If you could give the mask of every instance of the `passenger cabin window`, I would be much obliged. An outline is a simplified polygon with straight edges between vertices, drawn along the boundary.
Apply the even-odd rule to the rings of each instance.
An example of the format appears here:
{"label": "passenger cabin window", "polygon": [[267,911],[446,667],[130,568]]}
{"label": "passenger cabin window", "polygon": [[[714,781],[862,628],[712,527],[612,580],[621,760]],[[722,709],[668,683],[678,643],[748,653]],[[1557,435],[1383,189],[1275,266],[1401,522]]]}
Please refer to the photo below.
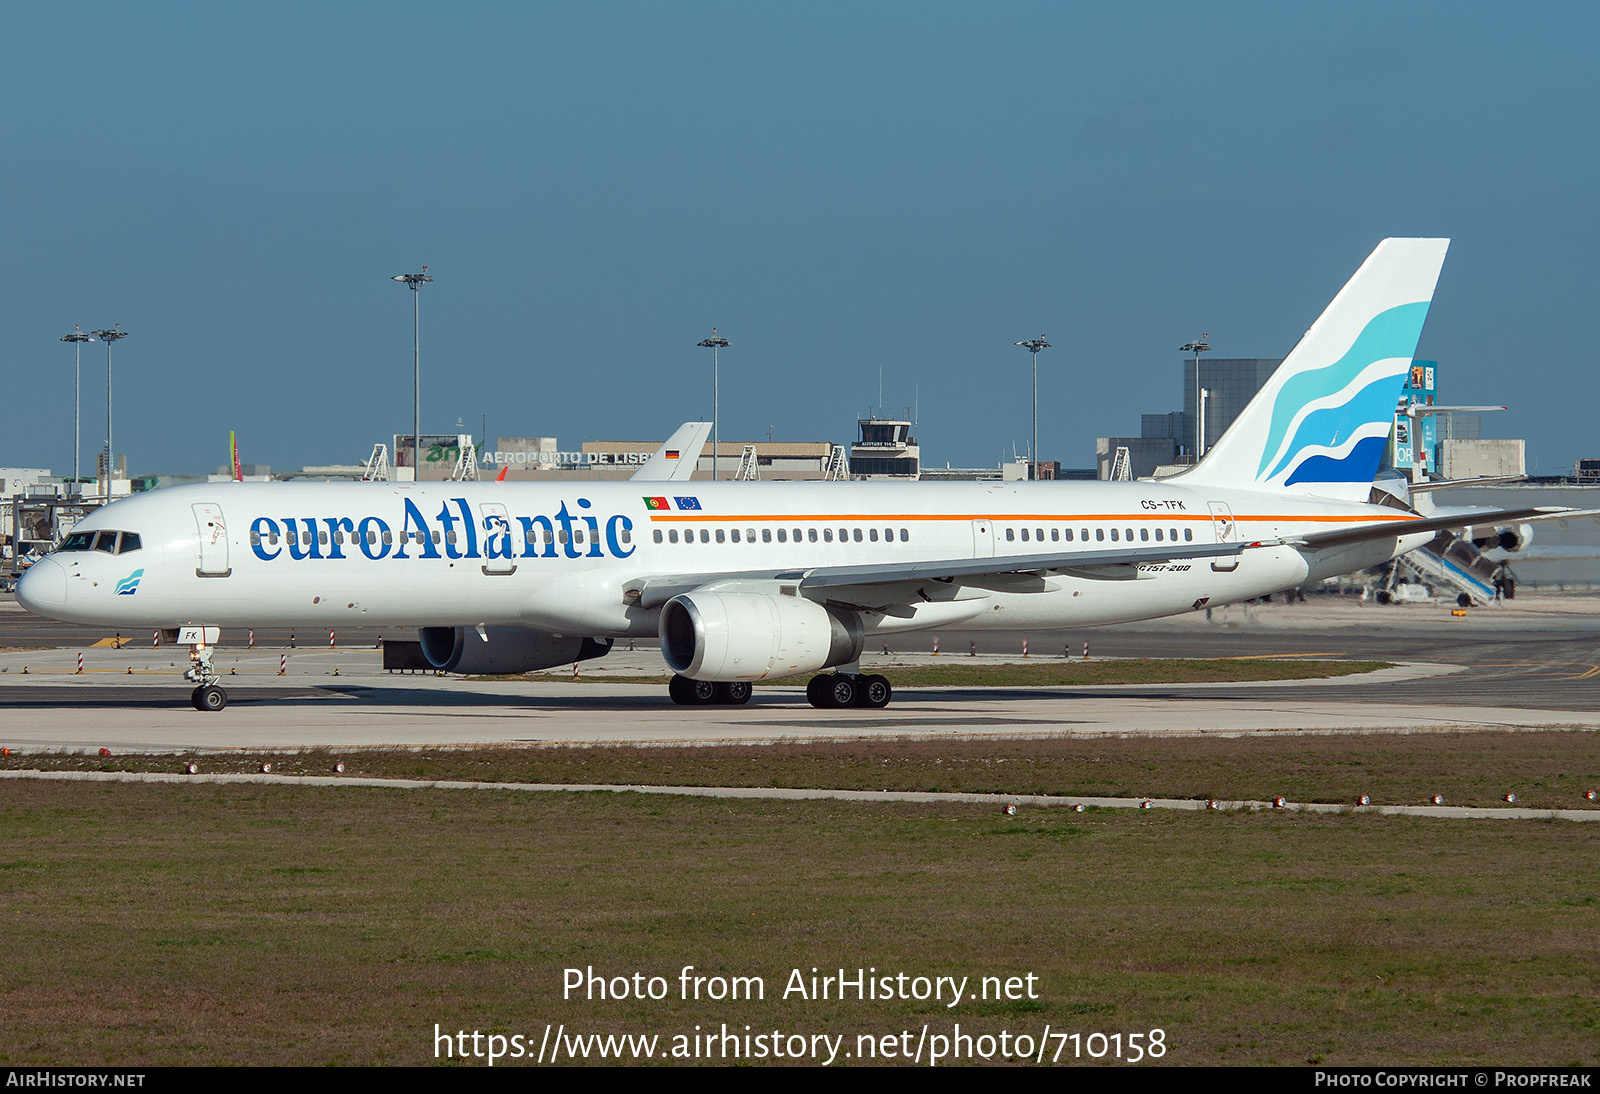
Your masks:
{"label": "passenger cabin window", "polygon": [[[823,537],[825,542],[833,543],[833,530],[830,528],[823,528]],[[813,540],[814,538],[814,530],[813,531]]]}
{"label": "passenger cabin window", "polygon": [[779,543],[783,543],[787,542],[787,530],[780,527],[777,531],[777,538]]}
{"label": "passenger cabin window", "polygon": [[671,529],[669,532],[669,536],[670,542],[675,543],[679,542],[679,534],[677,529]]}
{"label": "passenger cabin window", "polygon": [[[732,541],[736,543],[740,542],[740,531],[736,528],[732,530]],[[718,537],[721,542],[721,533],[719,529]]]}
{"label": "passenger cabin window", "polygon": [[1070,542],[1074,541],[1074,531],[1070,528],[1064,529],[1064,535],[1065,541]]}
{"label": "passenger cabin window", "polygon": [[1159,528],[1155,528],[1155,542],[1163,542],[1163,530]]}
{"label": "passenger cabin window", "polygon": [[808,529],[808,541],[813,543],[817,542],[818,536],[818,530],[814,527]]}
{"label": "passenger cabin window", "polygon": [[900,528],[900,538],[901,542],[908,542],[909,538],[909,533],[907,528]]}
{"label": "passenger cabin window", "polygon": [[1020,537],[1023,542],[1028,542],[1030,538],[1029,531],[1027,528],[1021,528]]}
{"label": "passenger cabin window", "polygon": [[721,543],[725,542],[725,530],[718,528],[715,534],[716,542]]}
{"label": "passenger cabin window", "polygon": [[1098,541],[1104,541],[1105,537],[1105,530],[1101,528],[1095,528],[1095,539]]}
{"label": "passenger cabin window", "polygon": [[1193,533],[1191,528],[1185,528],[1183,531],[1185,541],[1192,541],[1193,537]]}
{"label": "passenger cabin window", "polygon": [[663,535],[661,529],[655,529],[653,532],[653,541],[658,544],[663,541]]}
{"label": "passenger cabin window", "polygon": [[1146,528],[1140,528],[1140,537],[1141,541],[1149,541],[1149,530]]}
{"label": "passenger cabin window", "polygon": [[877,542],[879,537],[878,531],[875,527],[869,530],[869,540],[872,542]]}
{"label": "passenger cabin window", "polygon": [[1015,532],[1013,528],[1008,527],[1006,530],[1006,539],[1012,542],[1015,538]]}
{"label": "passenger cabin window", "polygon": [[754,528],[746,528],[746,542],[753,543],[756,541],[756,534]]}
{"label": "passenger cabin window", "polygon": [[762,543],[770,543],[772,540],[772,530],[769,528],[762,528]]}

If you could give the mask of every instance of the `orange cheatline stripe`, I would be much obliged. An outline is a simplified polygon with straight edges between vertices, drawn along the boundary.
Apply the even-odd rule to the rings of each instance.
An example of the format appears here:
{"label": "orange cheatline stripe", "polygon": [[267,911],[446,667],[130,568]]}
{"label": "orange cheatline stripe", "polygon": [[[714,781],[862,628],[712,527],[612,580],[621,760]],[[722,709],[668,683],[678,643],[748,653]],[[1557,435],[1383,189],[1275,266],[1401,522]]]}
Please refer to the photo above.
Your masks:
{"label": "orange cheatline stripe", "polygon": [[[888,521],[970,521],[1012,522],[1030,520],[1063,523],[1086,521],[1145,521],[1167,523],[1187,521],[1209,523],[1214,519],[1210,515],[1154,512],[1134,514],[768,514],[652,513],[648,514],[652,521],[703,522],[727,522],[852,521],[873,523]],[[1404,515],[1234,515],[1233,522],[1301,522],[1369,524],[1387,522],[1409,522],[1420,518]]]}

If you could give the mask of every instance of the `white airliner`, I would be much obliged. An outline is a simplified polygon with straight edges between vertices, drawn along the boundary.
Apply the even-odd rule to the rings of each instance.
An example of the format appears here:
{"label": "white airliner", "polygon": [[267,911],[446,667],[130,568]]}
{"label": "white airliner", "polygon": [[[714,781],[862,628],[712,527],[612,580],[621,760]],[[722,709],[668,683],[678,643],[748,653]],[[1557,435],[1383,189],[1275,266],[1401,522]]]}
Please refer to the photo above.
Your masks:
{"label": "white airliner", "polygon": [[163,489],[116,502],[93,513],[21,579],[17,597],[29,611],[63,621],[172,630],[191,650],[194,706],[215,711],[227,703],[210,658],[220,627],[417,626],[422,652],[435,668],[462,673],[517,673],[603,655],[615,639],[656,636],[674,676],[669,693],[679,703],[742,703],[756,680],[836,668],[812,679],[807,696],[816,707],[888,704],[890,682],[860,672],[859,658],[869,638],[934,628],[1045,629],[1160,617],[1250,598],[1381,563],[1427,542],[1439,528],[1526,522],[1574,513],[1539,508],[1427,517],[1373,482],[1449,241],[1389,238],[1378,246],[1214,448],[1188,472],[1159,482],[855,483],[680,482],[213,484]]}

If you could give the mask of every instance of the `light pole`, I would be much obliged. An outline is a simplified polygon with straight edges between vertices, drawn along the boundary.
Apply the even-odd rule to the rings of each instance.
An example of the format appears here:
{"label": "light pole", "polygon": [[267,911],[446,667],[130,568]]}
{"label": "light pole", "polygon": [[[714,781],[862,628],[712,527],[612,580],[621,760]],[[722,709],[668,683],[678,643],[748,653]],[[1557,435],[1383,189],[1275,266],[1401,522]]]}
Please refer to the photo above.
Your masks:
{"label": "light pole", "polygon": [[81,436],[81,347],[84,342],[95,341],[92,336],[81,331],[80,326],[75,324],[74,332],[61,338],[61,341],[75,343],[74,428],[74,462],[73,481],[79,488],[81,495],[80,470]]}
{"label": "light pole", "polygon": [[114,457],[112,423],[112,343],[128,336],[128,332],[121,332],[119,323],[112,328],[98,330],[90,333],[106,343],[107,353],[107,425],[106,458],[107,473],[106,500],[111,500],[114,471]]}
{"label": "light pole", "polygon": [[1193,352],[1195,356],[1196,418],[1194,463],[1198,463],[1203,453],[1203,411],[1200,368],[1200,354],[1212,349],[1206,341],[1209,335],[1203,332],[1201,339],[1187,343],[1180,347],[1180,352]]}
{"label": "light pole", "polygon": [[1032,447],[1030,451],[1029,479],[1037,479],[1038,452],[1037,441],[1037,427],[1038,423],[1037,404],[1038,388],[1037,381],[1038,375],[1037,368],[1038,352],[1052,346],[1041,334],[1039,338],[1018,342],[1014,345],[1028,349],[1032,355],[1033,367],[1033,418]]}
{"label": "light pole", "polygon": [[719,479],[719,460],[720,450],[719,427],[719,366],[718,357],[720,348],[728,348],[732,344],[726,339],[718,335],[717,329],[713,328],[712,336],[697,343],[698,348],[713,348],[714,372],[713,397],[713,482]]}
{"label": "light pole", "polygon": [[414,388],[413,481],[420,481],[420,351],[419,328],[419,293],[422,285],[434,279],[427,273],[428,267],[423,265],[421,273],[396,275],[391,280],[406,284],[413,292],[414,330]]}

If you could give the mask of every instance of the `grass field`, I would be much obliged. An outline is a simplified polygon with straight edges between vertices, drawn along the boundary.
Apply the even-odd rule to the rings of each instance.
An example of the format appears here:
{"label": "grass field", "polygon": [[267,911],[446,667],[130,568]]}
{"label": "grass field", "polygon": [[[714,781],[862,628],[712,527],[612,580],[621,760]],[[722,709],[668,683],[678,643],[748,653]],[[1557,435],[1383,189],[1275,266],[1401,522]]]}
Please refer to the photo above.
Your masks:
{"label": "grass field", "polygon": [[[1027,812],[1010,818],[975,807],[733,802],[638,796],[10,782],[0,809],[0,918],[5,938],[3,1063],[432,1063],[434,1026],[539,1037],[547,1021],[577,1032],[690,1033],[695,1025],[847,1035],[939,1031],[1107,1034],[1164,1030],[1168,1063],[1600,1063],[1600,898],[1593,880],[1600,828],[1561,822],[1462,822],[1357,816]],[[1006,1003],[818,1002],[779,998],[791,968],[1038,978],[1038,999]],[[606,975],[660,974],[674,986],[662,1002],[562,1000],[562,969],[591,966]],[[764,977],[765,1001],[683,1002],[675,997],[682,965],[708,975]]]}
{"label": "grass field", "polygon": [[1520,805],[1536,808],[1595,808],[1583,792],[1600,786],[1600,735],[1579,731],[1442,731],[1195,739],[1059,737],[1035,740],[887,740],[758,746],[420,749],[136,755],[20,754],[0,758],[0,769],[177,771],[191,759],[209,773],[254,771],[267,761],[281,774],[328,774],[339,760],[351,775],[386,777],[560,783],[763,786],[1262,800],[1282,794],[1296,801],[1353,802],[1365,792],[1378,804],[1420,804],[1441,793],[1447,804],[1493,806],[1514,792]]}

